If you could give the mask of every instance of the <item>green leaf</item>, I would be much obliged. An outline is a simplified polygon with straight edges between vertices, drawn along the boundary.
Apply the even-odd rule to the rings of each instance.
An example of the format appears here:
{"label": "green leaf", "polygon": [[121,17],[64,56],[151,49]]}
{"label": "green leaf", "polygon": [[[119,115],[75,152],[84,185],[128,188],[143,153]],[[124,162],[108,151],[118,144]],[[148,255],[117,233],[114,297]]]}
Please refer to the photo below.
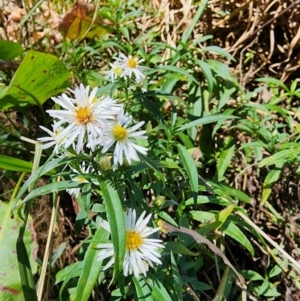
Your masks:
{"label": "green leaf", "polygon": [[[166,289],[163,285],[155,276],[148,272],[147,274],[146,281],[148,284],[152,289],[152,296],[155,301],[163,301],[161,300],[168,301],[172,301],[172,300]],[[176,299],[178,300],[182,300],[182,298],[180,299]],[[179,297],[178,295],[177,298]]]}
{"label": "green leaf", "polygon": [[260,205],[263,206],[268,199],[271,193],[272,187],[274,183],[275,182],[279,179],[281,172],[281,168],[274,168],[268,173],[264,181],[263,186],[262,198],[261,199]]}
{"label": "green leaf", "polygon": [[165,249],[164,249],[163,253],[168,253],[181,254],[193,256],[197,256],[200,254],[196,252],[193,252],[188,249],[182,244],[179,242],[172,241],[168,241],[165,245]]}
{"label": "green leaf", "polygon": [[205,62],[201,60],[197,59],[194,61],[197,62],[203,73],[207,81],[208,89],[209,93],[212,93],[213,91],[214,86],[216,83],[215,77],[214,77],[209,65]]}
{"label": "green leaf", "polygon": [[222,181],[225,173],[230,164],[235,151],[235,140],[232,138],[230,138],[230,140],[227,144],[225,148],[221,153],[217,163],[217,177],[218,181]]}
{"label": "green leaf", "polygon": [[294,147],[296,148],[286,149],[285,149],[274,154],[269,157],[266,158],[259,162],[258,167],[260,168],[265,166],[281,164],[287,163],[286,160],[292,159],[298,155],[300,151],[300,147]]}
{"label": "green leaf", "polygon": [[193,31],[199,20],[203,14],[206,8],[207,8],[208,0],[202,0],[194,16],[192,21],[189,25],[187,29],[187,30],[184,31],[181,41],[185,44],[188,40]]}
{"label": "green leaf", "polygon": [[65,90],[69,85],[68,80],[70,75],[67,69],[61,61],[56,57],[52,55],[29,50],[26,55],[11,81],[9,86],[0,95],[0,109],[7,108],[13,106],[23,106],[28,104],[37,105],[41,105],[49,98]]}
{"label": "green leaf", "polygon": [[31,173],[32,169],[32,163],[16,158],[8,156],[2,155],[0,153],[0,169],[13,171],[22,172]]}
{"label": "green leaf", "polygon": [[259,280],[264,281],[264,279],[261,275],[256,272],[252,270],[242,270],[241,273],[244,277],[246,280],[257,281]]}
{"label": "green leaf", "polygon": [[231,56],[229,52],[228,52],[222,48],[218,46],[207,46],[203,48],[200,50],[204,51],[217,54],[227,58],[233,61],[236,61],[232,55]]}
{"label": "green leaf", "polygon": [[57,273],[55,276],[55,284],[66,280],[68,276],[69,277],[72,276],[70,279],[73,277],[78,277],[81,275],[81,271],[83,267],[83,261],[78,261],[80,262],[76,262],[67,266],[61,270],[57,272]]}
{"label": "green leaf", "polygon": [[2,41],[0,41],[0,59],[5,60],[12,60],[17,57],[18,57],[23,53],[23,49],[21,45],[18,43],[6,40]]}
{"label": "green leaf", "polygon": [[223,231],[229,236],[234,239],[248,250],[252,257],[253,257],[255,253],[254,249],[252,245],[244,233],[240,230],[238,226],[231,222],[230,222],[223,226],[221,230]]}
{"label": "green leaf", "polygon": [[273,85],[274,86],[278,86],[282,88],[287,92],[289,92],[289,90],[287,86],[281,81],[275,78],[259,78],[257,79],[256,80],[256,81],[261,82],[263,82],[269,85],[269,86]]}
{"label": "green leaf", "polygon": [[[36,259],[37,254],[36,253],[37,249],[36,234],[33,227],[33,223],[31,217],[29,216],[23,238],[23,242],[27,248],[22,251],[26,253],[18,254],[17,253],[16,243],[19,236],[19,232],[23,222],[16,213],[12,218],[11,213],[11,204],[8,202],[0,201],[0,219],[1,223],[0,236],[0,265],[1,269],[0,278],[0,300],[15,301],[24,301],[26,296],[29,298],[25,300],[37,300],[34,284],[33,286],[29,286],[23,291],[26,295],[24,298],[18,264],[18,260],[17,255],[18,255],[19,259],[23,261],[24,256],[28,256],[30,261],[31,269],[28,267],[31,274],[36,272],[37,268]],[[27,277],[26,275],[22,275],[22,277]],[[30,283],[26,284],[30,285]]]}
{"label": "green leaf", "polygon": [[61,286],[59,294],[59,300],[63,300],[63,291],[66,286],[71,279],[79,276],[82,270],[83,266],[83,262],[81,261],[82,262],[78,262],[78,264],[74,264],[70,265],[67,271],[68,271],[68,273],[64,272],[63,275],[59,275],[59,279],[55,282],[60,282],[62,278],[63,282]]}
{"label": "green leaf", "polygon": [[210,58],[207,62],[211,69],[215,72],[222,78],[227,81],[230,81],[234,83],[237,83],[237,79],[232,75],[228,66],[221,62],[214,60],[210,60]]}
{"label": "green leaf", "polygon": [[56,182],[44,185],[33,190],[24,198],[23,203],[25,203],[37,197],[42,196],[47,194],[64,190],[72,188],[78,188],[78,182],[68,181],[62,181],[60,182]]}
{"label": "green leaf", "polygon": [[173,279],[176,293],[176,295],[178,299],[178,301],[182,301],[183,299],[182,283],[181,276],[179,272],[175,258],[173,254],[173,252],[171,252],[171,266]]}
{"label": "green leaf", "polygon": [[140,278],[132,277],[132,279],[134,283],[136,291],[136,297],[138,297],[134,299],[137,301],[154,301],[153,297],[152,296],[151,291],[149,287],[143,278]]}
{"label": "green leaf", "polygon": [[205,179],[210,186],[212,186],[215,193],[223,197],[226,197],[227,194],[229,197],[233,197],[244,202],[249,204],[251,202],[251,198],[248,195],[241,191],[234,188],[221,183],[220,183],[210,180]]}
{"label": "green leaf", "polygon": [[178,225],[172,217],[167,213],[163,211],[161,211],[157,213],[159,217],[160,217],[176,227],[178,227]]}
{"label": "green leaf", "polygon": [[197,167],[194,160],[193,159],[186,149],[185,147],[180,144],[177,145],[177,146],[181,160],[183,164],[184,168],[187,173],[189,178],[189,182],[191,186],[193,192],[196,193],[198,192],[198,174]]}
{"label": "green leaf", "polygon": [[[208,203],[217,204],[224,206],[228,206],[230,204],[228,200],[221,198],[220,198],[213,196],[207,196],[199,195],[201,196],[197,196],[197,200],[196,203],[199,204],[204,204]],[[189,198],[191,199],[186,200],[185,203],[186,206],[190,206],[195,204],[194,198]]]}
{"label": "green leaf", "polygon": [[[180,76],[184,77],[181,79],[184,80],[184,78],[187,82],[187,79],[191,81],[192,82],[196,82],[194,83],[198,84],[198,82],[194,77],[194,76],[183,69],[178,67],[167,65],[161,65],[163,66],[159,66],[158,70],[160,71],[164,70],[165,71],[173,72],[178,78],[179,80]],[[165,76],[167,76],[166,74]]]}
{"label": "green leaf", "polygon": [[17,203],[30,186],[34,184],[41,176],[51,173],[56,168],[61,165],[66,164],[71,159],[63,158],[65,157],[60,157],[58,158],[53,160],[50,157],[48,162],[47,162],[42,166],[37,169],[28,179],[21,188],[18,193],[14,200],[12,207],[13,208],[15,207]]}
{"label": "green leaf", "polygon": [[[79,279],[76,290],[76,294],[75,301],[85,301],[89,300],[90,296],[95,285],[102,266],[102,262],[97,261],[97,255],[99,251],[97,248],[97,244],[91,243],[88,248],[85,254],[82,272]],[[102,228],[98,228],[93,238],[96,240],[103,240],[108,239],[109,233]]]}
{"label": "green leaf", "polygon": [[100,183],[100,187],[103,197],[106,209],[108,221],[109,222],[114,250],[114,272],[112,282],[118,275],[123,267],[123,263],[125,254],[126,234],[125,221],[123,207],[117,192],[111,185],[108,181]]}
{"label": "green leaf", "polygon": [[188,123],[180,127],[176,130],[176,132],[185,130],[190,128],[194,126],[197,126],[217,122],[221,120],[226,121],[224,120],[230,119],[237,118],[233,116],[215,115],[213,116],[209,116],[203,117]]}

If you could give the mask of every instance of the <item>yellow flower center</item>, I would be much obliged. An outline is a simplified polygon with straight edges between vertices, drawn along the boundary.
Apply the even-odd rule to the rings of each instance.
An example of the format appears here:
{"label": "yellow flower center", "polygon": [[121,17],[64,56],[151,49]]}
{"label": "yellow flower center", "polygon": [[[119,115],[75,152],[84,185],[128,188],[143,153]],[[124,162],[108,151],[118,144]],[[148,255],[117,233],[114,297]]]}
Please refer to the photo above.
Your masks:
{"label": "yellow flower center", "polygon": [[112,130],[112,134],[115,139],[115,140],[120,141],[124,141],[127,137],[128,134],[126,128],[125,128],[119,124],[118,124],[114,126]]}
{"label": "yellow flower center", "polygon": [[76,114],[76,118],[78,123],[80,124],[84,124],[88,123],[92,121],[94,117],[93,118],[93,113],[91,109],[92,108],[84,107],[80,107],[75,110]]}
{"label": "yellow flower center", "polygon": [[78,176],[77,178],[76,176],[76,181],[82,183],[88,182],[87,181],[84,177],[80,176]]}
{"label": "yellow flower center", "polygon": [[143,243],[143,239],[140,235],[140,234],[134,231],[126,231],[126,248],[129,250],[135,250],[139,248]]}
{"label": "yellow flower center", "polygon": [[136,68],[138,65],[136,59],[132,57],[131,56],[128,60],[127,64],[129,68]]}
{"label": "yellow flower center", "polygon": [[123,71],[121,67],[119,66],[117,66],[113,68],[113,72],[118,76],[122,76],[121,75]]}

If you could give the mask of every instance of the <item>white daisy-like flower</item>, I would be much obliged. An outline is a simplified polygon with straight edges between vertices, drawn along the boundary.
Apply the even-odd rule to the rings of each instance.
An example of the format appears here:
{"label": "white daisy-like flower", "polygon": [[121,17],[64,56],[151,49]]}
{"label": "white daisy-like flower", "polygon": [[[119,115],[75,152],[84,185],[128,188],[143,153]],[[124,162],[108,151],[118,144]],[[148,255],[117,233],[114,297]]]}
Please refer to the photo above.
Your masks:
{"label": "white daisy-like flower", "polygon": [[139,128],[144,124],[144,121],[138,123],[132,127],[128,127],[132,120],[132,116],[125,115],[122,107],[115,121],[110,122],[107,126],[107,130],[103,133],[102,144],[103,146],[102,153],[106,152],[115,144],[113,155],[114,164],[123,164],[123,157],[124,155],[129,165],[133,159],[135,161],[140,161],[139,157],[137,152],[147,155],[147,148],[140,146],[135,143],[135,139],[147,139],[147,136],[143,136],[147,131],[135,131]]}
{"label": "white daisy-like flower", "polygon": [[[85,176],[85,174],[94,173],[94,171],[91,165],[87,165],[84,161],[80,166],[80,171],[77,170],[73,168],[71,168],[73,173],[71,176],[71,180],[74,182],[76,182],[79,184],[92,182],[94,184],[99,186],[99,182],[95,179],[90,179],[88,180]],[[67,189],[67,191],[70,195],[74,195],[76,197],[80,196],[81,188],[69,188],[71,189]]]}
{"label": "white daisy-like flower", "polygon": [[38,141],[43,142],[48,142],[42,146],[42,149],[46,149],[54,145],[55,145],[54,152],[57,153],[58,153],[59,150],[61,145],[64,144],[65,140],[66,137],[61,135],[60,135],[63,130],[63,129],[58,123],[54,122],[52,125],[52,131],[43,126],[40,126],[41,130],[42,129],[50,135],[51,136],[46,137],[42,137],[37,139]]}
{"label": "white daisy-like flower", "polygon": [[64,139],[64,146],[66,150],[70,145],[74,145],[77,153],[83,150],[86,141],[91,149],[94,150],[96,146],[95,140],[100,141],[104,130],[105,130],[108,119],[113,119],[120,109],[120,105],[117,105],[113,99],[106,97],[96,98],[97,87],[90,92],[90,86],[84,87],[81,83],[80,87],[76,87],[74,90],[68,89],[74,94],[74,98],[70,97],[63,93],[60,97],[52,97],[52,100],[58,104],[63,110],[48,110],[47,112],[53,117],[57,119],[56,123],[64,128],[58,136],[58,140]]}
{"label": "white daisy-like flower", "polygon": [[[153,263],[161,264],[160,258],[161,256],[157,249],[164,248],[162,241],[163,240],[147,238],[152,234],[160,230],[160,227],[156,228],[148,227],[147,224],[151,218],[151,214],[145,217],[146,212],[145,210],[136,222],[136,211],[130,208],[127,213],[124,213],[125,217],[126,235],[126,248],[123,266],[124,277],[133,274],[136,278],[142,273],[145,277],[148,270],[148,266],[153,267]],[[114,264],[114,249],[112,243],[102,243],[97,246],[101,250],[98,254],[98,261],[101,261],[107,258],[111,258],[103,268],[104,271]],[[111,233],[110,227],[108,221],[104,221],[100,224],[104,229]]]}
{"label": "white daisy-like flower", "polygon": [[145,75],[142,73],[149,68],[142,66],[139,64],[145,61],[142,59],[139,60],[138,58],[131,55],[130,54],[127,58],[123,53],[119,53],[119,57],[115,58],[116,60],[116,64],[120,66],[123,70],[121,77],[127,77],[131,78],[133,74],[137,83],[145,79]]}
{"label": "white daisy-like flower", "polygon": [[109,63],[111,69],[107,71],[104,71],[104,78],[107,80],[111,80],[109,81],[113,82],[122,75],[123,71],[122,67],[115,63]]}

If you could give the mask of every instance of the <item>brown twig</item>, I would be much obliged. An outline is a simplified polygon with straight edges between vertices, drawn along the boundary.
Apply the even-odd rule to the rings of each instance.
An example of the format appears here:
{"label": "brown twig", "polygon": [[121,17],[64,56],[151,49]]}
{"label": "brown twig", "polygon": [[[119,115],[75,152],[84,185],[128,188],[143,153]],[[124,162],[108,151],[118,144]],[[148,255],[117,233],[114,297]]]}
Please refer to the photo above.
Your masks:
{"label": "brown twig", "polygon": [[234,272],[237,276],[242,287],[244,289],[246,284],[245,280],[241,274],[237,272],[237,271],[227,258],[221,251],[218,247],[216,247],[213,243],[203,236],[197,232],[193,230],[188,229],[184,227],[181,227],[177,228],[171,225],[166,222],[164,222],[159,226],[168,233],[172,233],[174,232],[186,234],[194,238],[194,240],[200,244],[204,244],[208,246],[209,249],[217,255],[221,257],[226,265],[228,265]]}

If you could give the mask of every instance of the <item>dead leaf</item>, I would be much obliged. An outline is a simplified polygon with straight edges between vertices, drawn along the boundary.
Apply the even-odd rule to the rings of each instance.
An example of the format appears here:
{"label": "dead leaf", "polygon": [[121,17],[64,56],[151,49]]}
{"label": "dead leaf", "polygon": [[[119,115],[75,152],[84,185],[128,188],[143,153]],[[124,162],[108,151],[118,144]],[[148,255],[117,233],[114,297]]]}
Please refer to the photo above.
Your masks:
{"label": "dead leaf", "polygon": [[87,3],[76,2],[69,12],[65,16],[60,26],[60,30],[65,36],[71,40],[75,39],[80,40],[86,37],[92,39],[96,37],[100,37],[107,33],[111,33],[113,30],[112,25],[114,24],[109,20],[104,20],[98,15],[93,19],[95,12],[95,5]]}

